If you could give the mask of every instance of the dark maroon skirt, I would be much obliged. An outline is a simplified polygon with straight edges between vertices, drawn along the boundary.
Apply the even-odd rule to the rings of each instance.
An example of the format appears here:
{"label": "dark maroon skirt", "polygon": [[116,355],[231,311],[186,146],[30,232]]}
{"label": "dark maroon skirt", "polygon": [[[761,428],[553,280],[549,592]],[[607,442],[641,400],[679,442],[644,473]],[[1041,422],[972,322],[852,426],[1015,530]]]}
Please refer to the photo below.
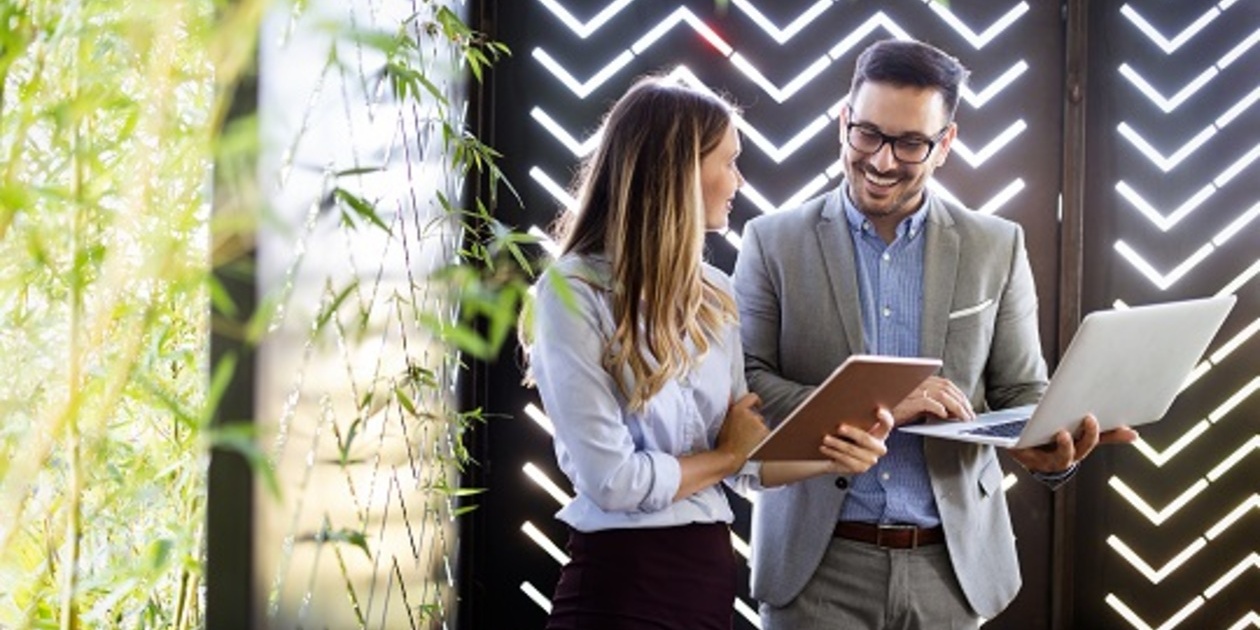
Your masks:
{"label": "dark maroon skirt", "polygon": [[610,530],[588,533],[571,530],[567,549],[571,560],[563,569],[552,602],[553,607],[546,626],[547,630],[731,630],[737,571],[728,525],[717,523],[661,528]]}

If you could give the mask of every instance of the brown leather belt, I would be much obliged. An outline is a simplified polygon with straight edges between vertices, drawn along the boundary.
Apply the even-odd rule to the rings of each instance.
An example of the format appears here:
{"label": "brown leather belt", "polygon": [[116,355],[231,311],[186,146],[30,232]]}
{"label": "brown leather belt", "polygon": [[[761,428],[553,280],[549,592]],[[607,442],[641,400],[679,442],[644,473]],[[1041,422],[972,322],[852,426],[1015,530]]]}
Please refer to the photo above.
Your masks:
{"label": "brown leather belt", "polygon": [[876,525],[868,523],[851,521],[840,521],[833,532],[836,537],[872,544],[883,548],[902,549],[910,549],[927,545],[941,544],[945,541],[942,527],[920,528],[910,525]]}

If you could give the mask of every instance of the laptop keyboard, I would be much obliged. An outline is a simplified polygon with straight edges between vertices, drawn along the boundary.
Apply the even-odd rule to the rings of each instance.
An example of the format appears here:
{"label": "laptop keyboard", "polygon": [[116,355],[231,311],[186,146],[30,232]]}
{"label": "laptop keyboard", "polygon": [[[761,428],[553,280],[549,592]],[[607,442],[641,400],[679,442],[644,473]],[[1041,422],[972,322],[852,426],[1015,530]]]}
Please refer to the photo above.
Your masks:
{"label": "laptop keyboard", "polygon": [[964,433],[975,435],[1009,438],[1019,437],[1027,421],[1026,419],[1020,419],[1018,420],[992,423],[979,427],[965,431]]}

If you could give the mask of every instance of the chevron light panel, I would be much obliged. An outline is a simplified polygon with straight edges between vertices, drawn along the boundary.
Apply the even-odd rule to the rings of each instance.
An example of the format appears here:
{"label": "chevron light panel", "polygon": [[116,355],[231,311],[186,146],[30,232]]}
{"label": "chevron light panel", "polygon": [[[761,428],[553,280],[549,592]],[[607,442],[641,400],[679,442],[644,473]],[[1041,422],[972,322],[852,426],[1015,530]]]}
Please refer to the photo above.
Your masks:
{"label": "chevron light panel", "polygon": [[[1035,6],[1028,2],[1000,0],[985,5],[984,19],[966,18],[947,1],[907,0],[897,7],[832,0],[800,1],[792,14],[769,0],[730,0],[728,18],[750,28],[728,32],[697,9],[638,0],[611,0],[599,4],[569,0],[533,0],[557,40],[582,42],[582,65],[566,63],[556,40],[533,42],[529,55],[544,76],[577,104],[613,98],[637,73],[666,68],[674,81],[703,89],[729,89],[730,85],[708,85],[702,78],[717,75],[763,97],[735,121],[747,147],[781,168],[746,173],[739,202],[758,213],[775,213],[797,205],[833,186],[842,171],[835,129],[846,94],[836,94],[824,104],[799,105],[819,81],[828,86],[866,44],[881,37],[919,37],[926,24],[955,38],[940,44],[961,54],[991,50],[1004,38],[1014,37]],[[1114,201],[1107,211],[1138,217],[1139,229],[1118,230],[1103,252],[1145,283],[1147,301],[1203,284],[1202,269],[1226,261],[1236,265],[1207,292],[1255,297],[1260,286],[1260,254],[1238,247],[1260,229],[1260,198],[1252,191],[1242,205],[1235,202],[1241,185],[1257,176],[1260,142],[1222,144],[1255,119],[1260,85],[1230,79],[1260,52],[1260,25],[1253,24],[1244,35],[1194,64],[1188,77],[1168,76],[1160,61],[1188,55],[1230,21],[1255,18],[1255,0],[1200,1],[1184,23],[1170,26],[1157,1],[1118,2],[1114,19],[1158,56],[1156,61],[1135,55],[1101,70],[1123,98],[1106,137],[1128,159],[1105,188]],[[1256,469],[1260,440],[1255,430],[1260,377],[1255,361],[1260,314],[1234,313],[1245,321],[1220,339],[1182,387],[1185,392],[1213,380],[1220,366],[1248,370],[1247,377],[1190,418],[1171,419],[1185,429],[1162,445],[1140,438],[1134,449],[1141,465],[1160,470],[1192,460],[1202,468],[1167,499],[1152,501],[1145,474],[1121,469],[1106,484],[1115,502],[1161,532],[1191,512],[1230,479]],[[990,116],[988,106],[1015,98],[1036,72],[1031,59],[1013,56],[974,74],[960,97],[970,111],[985,111],[984,124],[967,124],[952,146],[959,163],[976,172],[1011,158],[1034,130],[1035,121],[1018,115]],[[1191,540],[1171,541],[1168,555],[1153,560],[1134,548],[1142,533],[1114,530],[1103,541],[1113,557],[1154,589],[1225,544],[1221,537],[1250,526],[1260,509],[1260,493],[1231,497],[1228,511],[1206,519]],[[1172,615],[1149,613],[1149,599],[1115,591],[1104,595],[1104,605],[1134,629],[1197,627],[1221,593],[1260,570],[1260,553],[1253,549],[1236,555],[1195,593],[1158,598],[1179,603]],[[562,160],[536,163],[528,169],[529,180],[555,202],[568,208],[576,203],[566,185],[571,172],[544,164],[574,164],[592,152],[599,141],[594,119],[576,119],[555,101],[525,103],[531,121]],[[1018,205],[1033,183],[1020,176],[1004,176],[980,199],[933,180],[933,193],[991,215]],[[541,466],[529,462],[521,471],[530,486],[561,506],[573,499],[565,479],[550,477]],[[560,563],[567,561],[556,542],[527,520],[520,528],[526,539]],[[1199,446],[1224,430],[1241,436],[1237,449],[1205,458]],[[800,64],[785,70],[757,55],[767,45],[798,50]],[[708,58],[669,58],[662,51],[679,38],[689,38]],[[1151,175],[1185,181],[1173,199],[1151,187]],[[820,32],[810,26],[843,12],[848,15],[848,30]],[[550,610],[545,588],[525,581],[520,591],[544,610]],[[829,160],[795,167],[802,153],[820,145],[830,146]],[[1254,607],[1229,622],[1233,628],[1260,627],[1260,608]],[[738,616],[758,628],[755,602],[736,599]],[[544,411],[531,404],[524,412],[545,433],[553,432]],[[786,129],[757,124],[764,110],[790,121]],[[1210,107],[1212,119],[1181,118],[1189,109]],[[537,225],[530,229],[552,253],[556,247]],[[1208,174],[1197,181],[1184,180],[1189,164]],[[738,251],[740,234],[733,228],[722,236]],[[747,542],[734,535],[732,543],[746,558]],[[1017,477],[1009,474],[1002,485],[1009,492]],[[1208,237],[1190,237],[1208,225]],[[768,42],[749,42],[748,32]]]}

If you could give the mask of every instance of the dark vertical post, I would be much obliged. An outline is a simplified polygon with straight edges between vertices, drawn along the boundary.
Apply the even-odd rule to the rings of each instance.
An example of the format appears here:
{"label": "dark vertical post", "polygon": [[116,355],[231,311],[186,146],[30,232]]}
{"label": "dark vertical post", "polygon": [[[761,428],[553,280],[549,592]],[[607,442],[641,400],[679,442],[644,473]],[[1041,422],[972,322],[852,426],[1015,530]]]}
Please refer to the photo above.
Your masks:
{"label": "dark vertical post", "polygon": [[[1083,254],[1083,210],[1085,193],[1086,113],[1088,14],[1087,0],[1064,0],[1065,65],[1063,93],[1063,127],[1060,250],[1058,337],[1057,353],[1061,356],[1074,334],[1081,318]],[[1074,544],[1075,484],[1070,483],[1054,493],[1051,568],[1051,629],[1069,629],[1073,617],[1072,552]]]}
{"label": "dark vertical post", "polygon": [[[458,605],[455,628],[472,629],[485,627],[494,616],[488,613],[487,606],[493,606],[494,593],[487,592],[481,572],[490,561],[486,554],[487,510],[483,508],[459,516],[459,547],[456,570]],[[467,125],[475,136],[491,146],[497,145],[494,130],[494,74],[500,71],[495,66],[484,81],[468,80]],[[474,461],[461,475],[460,484],[466,488],[486,488],[489,484],[490,450],[489,425],[482,425],[462,437]],[[458,401],[461,409],[489,408],[489,366],[484,361],[467,357],[459,381]],[[470,27],[485,34],[492,40],[501,41],[495,22],[495,0],[475,0],[469,9],[468,20]],[[468,177],[464,184],[464,199],[485,199],[483,192],[487,183],[483,177]],[[491,212],[499,212],[493,206]]]}
{"label": "dark vertical post", "polygon": [[[250,463],[239,450],[216,445],[211,448],[209,461],[206,536],[206,605],[205,618],[207,630],[244,630],[254,627],[253,607],[254,595],[254,480]],[[252,235],[245,235],[248,244],[238,257],[238,246],[212,247],[212,251],[232,250],[231,260],[212,260],[214,277],[234,303],[237,313],[224,313],[215,308],[211,314],[210,370],[215,371],[226,358],[235,361],[235,368],[215,412],[212,429],[217,433],[239,427],[253,427],[255,392],[254,348],[245,339],[244,332],[257,307],[255,264],[255,250]],[[230,181],[232,177],[254,177],[254,168],[241,169],[239,164],[227,165],[215,164],[214,211],[239,211],[243,200],[233,197],[240,192],[239,183]],[[225,123],[225,131],[241,119],[254,116],[257,110],[257,76],[249,71],[237,85]],[[229,239],[239,239],[242,235],[230,235]]]}

